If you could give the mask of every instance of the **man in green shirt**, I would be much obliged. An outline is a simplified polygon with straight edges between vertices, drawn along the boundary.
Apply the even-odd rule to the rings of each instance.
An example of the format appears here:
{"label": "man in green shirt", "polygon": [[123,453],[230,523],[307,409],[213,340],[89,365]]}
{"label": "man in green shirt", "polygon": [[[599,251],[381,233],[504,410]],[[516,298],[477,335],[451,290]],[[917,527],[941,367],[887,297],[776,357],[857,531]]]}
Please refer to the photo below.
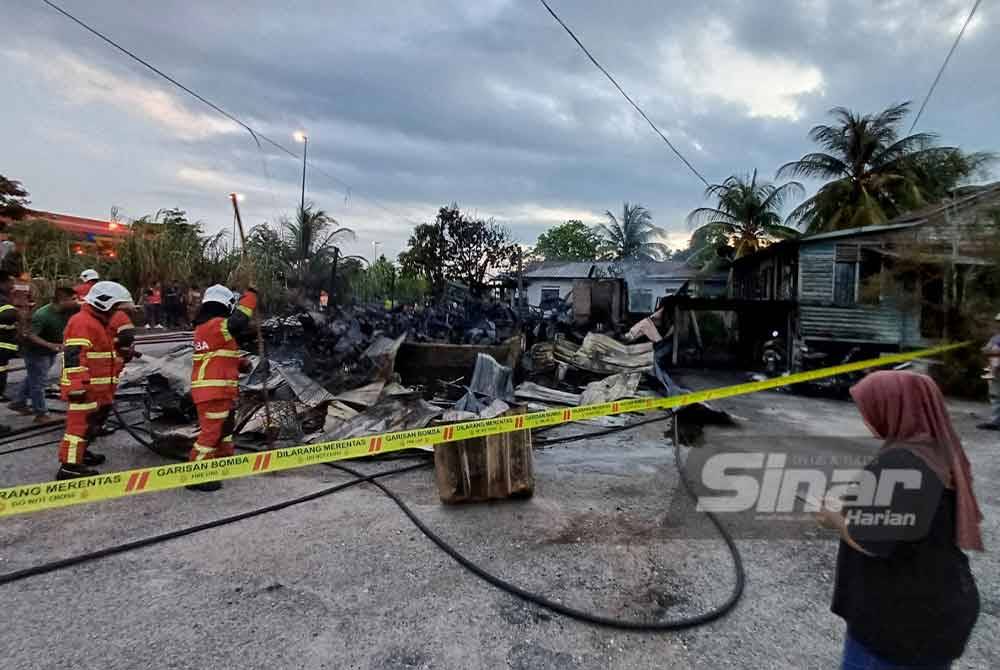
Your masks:
{"label": "man in green shirt", "polygon": [[[15,399],[9,406],[12,410],[25,415],[34,413],[36,422],[43,422],[49,419],[44,391],[47,384],[49,372],[58,353],[62,351],[63,332],[70,317],[78,308],[74,290],[68,287],[58,287],[55,292],[54,299],[49,303],[36,310],[32,316],[30,329],[24,336],[22,342],[22,351],[26,372],[26,378]],[[26,406],[29,397],[32,405],[31,410]]]}

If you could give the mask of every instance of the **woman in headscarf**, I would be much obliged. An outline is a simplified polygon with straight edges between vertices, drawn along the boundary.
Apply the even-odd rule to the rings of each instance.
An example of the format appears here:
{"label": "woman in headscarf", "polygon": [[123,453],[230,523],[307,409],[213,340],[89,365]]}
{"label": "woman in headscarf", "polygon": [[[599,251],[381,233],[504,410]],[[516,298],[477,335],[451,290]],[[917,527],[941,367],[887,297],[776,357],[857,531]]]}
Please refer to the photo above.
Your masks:
{"label": "woman in headscarf", "polygon": [[[824,508],[817,517],[821,525],[838,530],[841,536],[832,611],[847,621],[847,631],[842,668],[846,670],[923,669],[949,668],[953,660],[961,656],[979,613],[979,596],[964,550],[984,550],[979,527],[982,516],[974,493],[969,462],[949,416],[940,390],[928,376],[900,371],[880,371],[869,375],[850,391],[864,421],[874,435],[884,441],[875,459],[865,469],[860,487],[849,492],[842,511]],[[877,493],[878,483],[894,485]]]}

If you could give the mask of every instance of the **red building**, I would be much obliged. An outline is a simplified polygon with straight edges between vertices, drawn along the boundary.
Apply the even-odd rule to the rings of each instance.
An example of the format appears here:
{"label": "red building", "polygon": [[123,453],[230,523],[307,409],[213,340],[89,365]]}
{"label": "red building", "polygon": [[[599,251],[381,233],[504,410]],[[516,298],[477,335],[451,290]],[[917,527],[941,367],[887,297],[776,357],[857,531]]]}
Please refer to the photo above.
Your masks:
{"label": "red building", "polygon": [[[70,235],[73,251],[79,254],[101,255],[114,258],[117,247],[123,236],[130,234],[128,225],[113,221],[93,219],[36,210],[28,210],[21,222],[43,220]],[[11,222],[0,217],[0,221],[5,229]],[[4,239],[8,238],[9,232],[4,230]]]}

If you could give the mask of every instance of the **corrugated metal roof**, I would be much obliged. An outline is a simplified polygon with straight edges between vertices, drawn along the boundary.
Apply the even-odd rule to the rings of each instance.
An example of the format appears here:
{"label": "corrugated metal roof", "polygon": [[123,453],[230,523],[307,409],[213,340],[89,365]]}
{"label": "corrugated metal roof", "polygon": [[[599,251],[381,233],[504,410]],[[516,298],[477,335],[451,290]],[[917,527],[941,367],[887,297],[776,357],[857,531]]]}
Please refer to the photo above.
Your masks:
{"label": "corrugated metal roof", "polygon": [[624,274],[631,274],[635,272],[640,272],[646,277],[658,279],[680,279],[693,278],[698,272],[681,261],[672,261],[622,264],[610,261],[596,261],[594,262],[561,262],[545,263],[540,267],[525,273],[524,277],[528,279],[572,279],[587,278],[590,274],[591,269],[596,267],[595,274],[608,275],[611,268],[622,267]]}
{"label": "corrugated metal roof", "polygon": [[922,221],[911,221],[902,223],[867,226],[850,229],[839,230],[826,233],[821,233],[807,236],[799,239],[800,244],[807,244],[816,241],[823,241],[831,239],[884,232],[914,227],[924,222]]}

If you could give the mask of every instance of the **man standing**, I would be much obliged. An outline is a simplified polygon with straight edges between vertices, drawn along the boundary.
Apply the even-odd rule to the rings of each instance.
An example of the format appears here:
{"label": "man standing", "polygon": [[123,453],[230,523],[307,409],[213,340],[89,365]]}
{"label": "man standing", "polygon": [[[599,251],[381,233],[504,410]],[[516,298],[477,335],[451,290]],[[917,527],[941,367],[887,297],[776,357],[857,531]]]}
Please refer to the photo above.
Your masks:
{"label": "man standing", "polygon": [[[191,389],[198,416],[200,432],[188,459],[194,461],[230,456],[234,454],[233,436],[234,422],[233,409],[238,393],[238,380],[241,369],[245,367],[235,338],[248,331],[257,301],[256,291],[249,287],[237,304],[236,294],[224,286],[215,285],[207,289],[199,312],[195,320],[193,365]],[[221,482],[213,481],[187,486],[191,490],[214,491],[221,488]]]}
{"label": "man standing", "polygon": [[[979,424],[977,428],[985,430],[1000,430],[1000,333],[993,335],[982,351],[987,355],[989,364],[984,378],[988,380],[989,388],[989,396],[991,407],[991,416],[990,421]],[[995,321],[1000,322],[1000,314],[996,314]]]}
{"label": "man standing", "polygon": [[[22,355],[25,363],[26,377],[24,382],[9,408],[23,415],[34,414],[36,424],[49,420],[45,395],[49,372],[58,353],[62,352],[62,346],[64,331],[70,317],[78,308],[75,290],[67,287],[58,287],[51,302],[37,309],[32,316],[30,330],[23,336]],[[30,397],[31,409],[26,405]]]}
{"label": "man standing", "polygon": [[160,283],[156,282],[153,286],[146,290],[144,298],[144,315],[146,319],[146,328],[163,328],[162,321],[162,295]]}
{"label": "man standing", "polygon": [[91,288],[80,311],[70,319],[66,327],[64,345],[64,366],[60,384],[62,399],[68,402],[65,431],[59,450],[60,469],[57,474],[57,480],[91,476],[99,473],[91,468],[106,461],[105,456],[89,451],[88,447],[109,414],[115,391],[116,347],[110,324],[115,311],[130,306],[133,299],[126,288],[114,282],[100,281]]}
{"label": "man standing", "polygon": [[78,303],[83,303],[86,296],[95,283],[99,280],[99,275],[97,271],[93,269],[85,269],[79,276],[80,282],[74,289]]}
{"label": "man standing", "polygon": [[[0,271],[0,400],[6,400],[6,390],[9,361],[17,355],[18,347],[18,338],[19,316],[18,310],[11,300],[11,292],[14,286],[14,280],[12,275],[4,271]],[[9,427],[5,430],[0,426],[0,434],[10,431]]]}

